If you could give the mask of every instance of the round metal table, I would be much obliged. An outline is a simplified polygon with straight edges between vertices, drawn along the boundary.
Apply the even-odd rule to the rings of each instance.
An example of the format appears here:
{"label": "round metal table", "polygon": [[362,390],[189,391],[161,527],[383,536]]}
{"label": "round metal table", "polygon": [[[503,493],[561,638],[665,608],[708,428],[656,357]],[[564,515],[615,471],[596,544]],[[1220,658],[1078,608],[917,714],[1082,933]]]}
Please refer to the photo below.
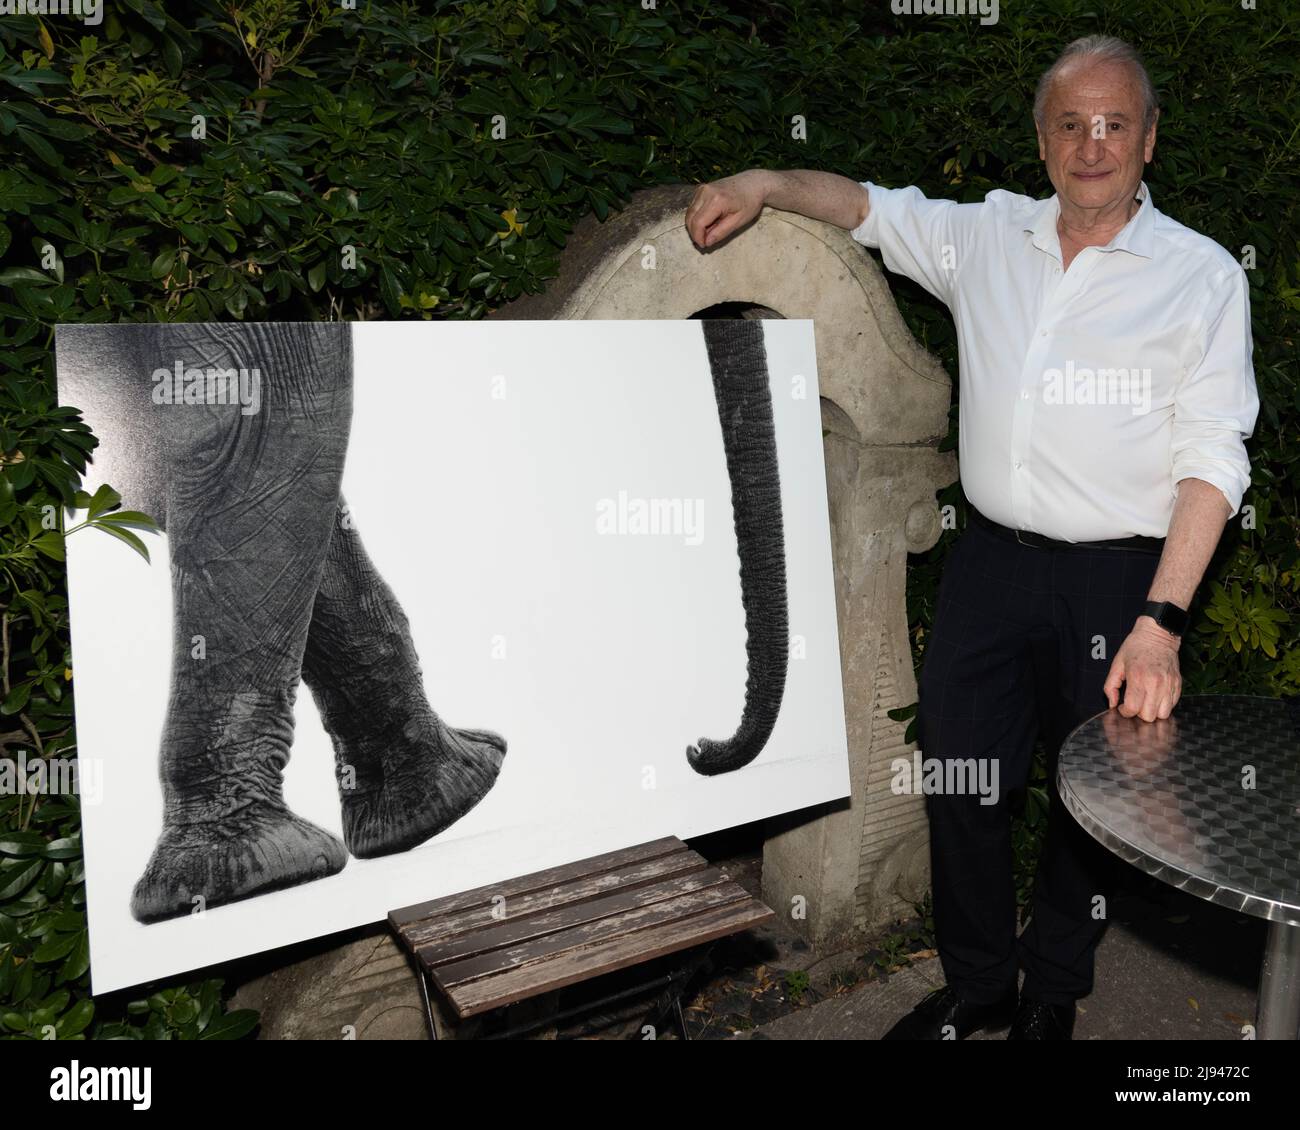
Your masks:
{"label": "round metal table", "polygon": [[1059,758],[1057,785],[1064,804],[1083,828],[1108,849],[1142,871],[1208,901],[1270,921],[1260,982],[1256,1037],[1295,1040],[1300,1020],[1300,721],[1284,700],[1242,695],[1197,695],[1181,698],[1170,719],[1149,723],[1108,710],[1080,725],[1066,739]]}

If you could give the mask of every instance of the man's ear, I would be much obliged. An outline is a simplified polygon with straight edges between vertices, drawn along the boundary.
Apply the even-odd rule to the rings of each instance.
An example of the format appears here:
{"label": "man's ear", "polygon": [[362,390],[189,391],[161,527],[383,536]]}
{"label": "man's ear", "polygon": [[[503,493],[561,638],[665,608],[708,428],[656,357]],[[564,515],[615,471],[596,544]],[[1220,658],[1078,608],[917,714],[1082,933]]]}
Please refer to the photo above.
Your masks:
{"label": "man's ear", "polygon": [[1144,162],[1148,163],[1152,160],[1156,137],[1159,115],[1158,107],[1153,113],[1153,118],[1152,123],[1146,134],[1145,145]]}
{"label": "man's ear", "polygon": [[1035,129],[1038,141],[1039,156],[1040,160],[1046,161],[1046,150],[1045,141],[1041,126],[1035,121]]}

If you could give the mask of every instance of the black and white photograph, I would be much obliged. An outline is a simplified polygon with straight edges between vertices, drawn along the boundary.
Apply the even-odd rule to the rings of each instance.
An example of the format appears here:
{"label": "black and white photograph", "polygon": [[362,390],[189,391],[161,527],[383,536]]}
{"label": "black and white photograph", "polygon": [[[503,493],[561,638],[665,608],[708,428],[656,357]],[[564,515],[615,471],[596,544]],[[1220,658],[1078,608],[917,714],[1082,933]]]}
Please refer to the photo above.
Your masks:
{"label": "black and white photograph", "polygon": [[[644,840],[712,831],[847,795],[847,762],[811,323],[738,319],[670,322],[192,325],[59,327],[59,395],[79,406],[101,440],[86,490],[111,471],[124,510],[158,516],[147,560],[118,538],[69,541],[80,758],[103,766],[104,798],[86,813],[86,840],[98,843],[87,881],[96,987],[102,991],[374,920],[399,907]],[[122,734],[123,705],[139,723]]]}

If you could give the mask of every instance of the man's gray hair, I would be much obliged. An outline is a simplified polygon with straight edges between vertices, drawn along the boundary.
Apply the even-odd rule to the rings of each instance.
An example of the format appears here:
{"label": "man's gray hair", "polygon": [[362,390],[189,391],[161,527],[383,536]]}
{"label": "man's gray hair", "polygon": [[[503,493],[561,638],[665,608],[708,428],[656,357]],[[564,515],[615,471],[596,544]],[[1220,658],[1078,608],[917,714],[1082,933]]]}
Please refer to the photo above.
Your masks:
{"label": "man's gray hair", "polygon": [[1123,63],[1132,67],[1137,76],[1143,100],[1143,115],[1144,129],[1149,129],[1155,120],[1158,104],[1154,86],[1138,51],[1131,45],[1117,37],[1101,35],[1090,35],[1075,40],[1066,46],[1054,63],[1040,77],[1035,94],[1033,112],[1035,120],[1041,128],[1044,123],[1047,98],[1052,83],[1063,68],[1071,62],[1084,58],[1101,62]]}

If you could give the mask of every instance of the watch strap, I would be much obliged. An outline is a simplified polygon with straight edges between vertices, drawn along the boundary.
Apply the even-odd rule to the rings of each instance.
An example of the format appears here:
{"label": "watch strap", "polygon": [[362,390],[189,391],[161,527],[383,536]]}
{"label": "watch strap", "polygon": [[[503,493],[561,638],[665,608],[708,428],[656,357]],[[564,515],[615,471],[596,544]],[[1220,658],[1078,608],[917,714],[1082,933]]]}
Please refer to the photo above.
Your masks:
{"label": "watch strap", "polygon": [[1173,634],[1181,636],[1185,633],[1189,619],[1188,612],[1177,605],[1167,601],[1147,601],[1144,606],[1142,614],[1151,617],[1161,627]]}

